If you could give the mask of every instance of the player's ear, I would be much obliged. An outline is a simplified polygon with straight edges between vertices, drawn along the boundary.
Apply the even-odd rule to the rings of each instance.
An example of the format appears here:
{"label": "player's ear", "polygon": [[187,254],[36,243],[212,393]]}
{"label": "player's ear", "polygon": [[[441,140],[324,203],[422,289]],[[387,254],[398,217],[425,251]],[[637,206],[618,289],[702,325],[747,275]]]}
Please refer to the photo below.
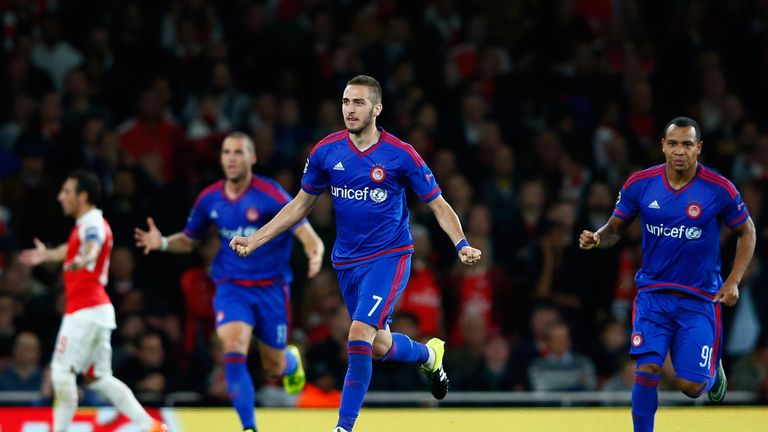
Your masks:
{"label": "player's ear", "polygon": [[381,112],[383,109],[383,105],[380,103],[374,105],[374,116],[378,116]]}

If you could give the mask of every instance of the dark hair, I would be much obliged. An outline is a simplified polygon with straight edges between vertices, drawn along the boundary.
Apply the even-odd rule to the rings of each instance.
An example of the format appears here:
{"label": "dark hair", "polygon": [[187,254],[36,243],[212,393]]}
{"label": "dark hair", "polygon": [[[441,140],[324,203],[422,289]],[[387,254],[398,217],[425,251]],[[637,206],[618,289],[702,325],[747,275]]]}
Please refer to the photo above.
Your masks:
{"label": "dark hair", "polygon": [[370,76],[366,75],[358,75],[348,81],[347,85],[360,85],[367,86],[371,91],[371,100],[373,104],[377,104],[381,103],[382,99],[382,90],[380,85],[378,81],[374,78]]}
{"label": "dark hair", "polygon": [[77,181],[76,193],[79,194],[85,191],[88,195],[88,202],[91,204],[96,205],[101,197],[101,186],[98,177],[92,172],[84,170],[77,170],[69,174],[67,178],[74,179]]}
{"label": "dark hair", "polygon": [[693,127],[695,132],[696,142],[701,141],[701,129],[698,123],[694,120],[688,117],[676,117],[667,123],[664,129],[664,136],[666,137],[667,131],[672,124],[678,127]]}

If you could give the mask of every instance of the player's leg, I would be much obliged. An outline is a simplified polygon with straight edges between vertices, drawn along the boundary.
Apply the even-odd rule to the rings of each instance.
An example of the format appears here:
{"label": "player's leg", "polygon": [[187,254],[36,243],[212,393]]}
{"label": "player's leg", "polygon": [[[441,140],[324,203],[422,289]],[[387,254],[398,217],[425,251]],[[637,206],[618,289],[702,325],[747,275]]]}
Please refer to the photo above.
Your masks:
{"label": "player's leg", "polygon": [[373,318],[379,317],[374,321],[368,321],[371,325],[376,325],[379,329],[373,345],[373,352],[374,358],[380,361],[388,361],[411,362],[420,364],[427,377],[433,396],[438,399],[442,399],[446,396],[449,382],[442,365],[442,361],[444,354],[444,342],[436,338],[431,339],[426,345],[414,340],[402,333],[390,333],[388,324],[391,318],[397,300],[406,286],[410,270],[410,255],[405,255],[386,260],[382,260],[372,264],[371,276],[365,278],[360,289],[361,295],[364,299],[369,297],[373,299],[385,298],[386,302],[374,303],[370,311]]}
{"label": "player's leg", "polygon": [[671,317],[674,311],[674,302],[669,299],[667,294],[661,293],[641,293],[636,296],[633,312],[633,330],[630,341],[631,342],[630,355],[637,360],[635,375],[635,381],[632,392],[632,417],[635,432],[653,432],[655,415],[658,408],[658,386],[660,379],[661,366],[668,351],[673,334],[674,321]]}
{"label": "player's leg", "polygon": [[51,380],[54,394],[53,409],[53,432],[62,432],[67,431],[78,405],[78,391],[77,387],[75,363],[79,363],[77,359],[83,357],[82,349],[84,345],[79,339],[79,333],[85,329],[78,329],[77,323],[73,321],[72,316],[65,316],[62,321],[57,338],[51,363]]}
{"label": "player's leg", "polygon": [[213,300],[217,326],[216,331],[218,337],[221,341],[224,354],[225,370],[228,391],[233,406],[238,414],[244,430],[255,430],[255,390],[252,378],[247,367],[247,356],[253,331],[253,326],[255,321],[250,303],[252,300],[249,295],[248,288],[230,284],[222,284],[217,287],[217,292]]}
{"label": "player's leg", "polygon": [[348,368],[344,383],[336,430],[351,431],[359,414],[372,375],[372,344],[377,330],[375,326],[356,320],[357,312],[360,307],[360,300],[362,296],[359,291],[360,284],[368,272],[370,266],[360,266],[349,269],[338,270],[337,275],[342,295],[349,314],[352,319],[348,336]]}
{"label": "player's leg", "polygon": [[168,430],[162,423],[154,419],[147,413],[136,399],[133,393],[124,383],[113,376],[111,367],[112,359],[111,336],[112,330],[108,328],[101,328],[96,332],[94,343],[95,349],[92,358],[92,363],[85,373],[84,378],[88,387],[107,399],[112,403],[115,408],[127,417],[143,431],[158,432]]}
{"label": "player's leg", "polygon": [[[678,388],[689,397],[697,398],[720,383],[725,383],[724,374],[720,374],[720,365],[722,329],[719,315],[720,306],[696,298],[682,297],[678,299],[679,304],[678,311],[675,316],[680,326],[680,330],[673,340],[671,351],[671,357],[676,372]],[[717,387],[717,393],[722,393],[720,400],[724,395],[725,385]],[[722,381],[718,381],[718,376],[722,376]]]}
{"label": "player's leg", "polygon": [[285,284],[277,284],[272,286],[260,289],[254,302],[254,315],[256,322],[255,328],[259,341],[259,348],[263,367],[267,375],[273,378],[283,377],[284,387],[288,394],[297,394],[301,392],[306,380],[298,348],[294,346],[286,346],[289,327],[290,306],[289,287]]}

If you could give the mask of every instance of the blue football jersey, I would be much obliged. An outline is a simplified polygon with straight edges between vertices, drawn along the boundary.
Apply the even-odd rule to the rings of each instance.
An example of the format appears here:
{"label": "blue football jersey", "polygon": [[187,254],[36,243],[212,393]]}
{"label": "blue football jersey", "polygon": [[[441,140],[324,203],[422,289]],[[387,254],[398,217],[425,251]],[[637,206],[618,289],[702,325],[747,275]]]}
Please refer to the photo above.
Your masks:
{"label": "blue football jersey", "polygon": [[717,173],[699,164],[695,177],[678,191],[670,186],[666,176],[665,165],[658,165],[636,173],[629,177],[621,189],[613,215],[629,222],[639,215],[641,219],[643,262],[636,274],[635,279],[639,291],[650,291],[662,289],[680,290],[712,301],[722,284],[720,249],[720,237],[721,223],[735,229],[745,222],[749,215],[739,193],[732,183]]}
{"label": "blue football jersey", "polygon": [[[249,188],[239,197],[233,200],[228,198],[225,193],[223,180],[214,183],[200,193],[189,215],[184,233],[192,239],[202,239],[206,234],[209,224],[213,223],[217,228],[221,245],[212,266],[212,277],[216,283],[235,282],[239,284],[256,286],[276,282],[289,282],[293,279],[289,261],[292,248],[292,231],[285,232],[244,258],[239,257],[228,245],[234,236],[247,236],[255,232],[275,216],[291,198],[282,187],[273,180],[254,174]],[[297,226],[307,222],[303,220]]]}
{"label": "blue football jersey", "polygon": [[309,194],[318,195],[329,189],[336,215],[337,236],[332,255],[332,261],[336,269],[355,266],[388,256],[413,253],[413,242],[409,227],[409,214],[406,203],[406,186],[410,187],[423,201],[430,202],[440,195],[441,191],[431,171],[412,146],[401,141],[391,134],[380,128],[379,142],[362,152],[352,143],[346,130],[329,135],[318,143],[309,155],[302,180],[302,189]]}

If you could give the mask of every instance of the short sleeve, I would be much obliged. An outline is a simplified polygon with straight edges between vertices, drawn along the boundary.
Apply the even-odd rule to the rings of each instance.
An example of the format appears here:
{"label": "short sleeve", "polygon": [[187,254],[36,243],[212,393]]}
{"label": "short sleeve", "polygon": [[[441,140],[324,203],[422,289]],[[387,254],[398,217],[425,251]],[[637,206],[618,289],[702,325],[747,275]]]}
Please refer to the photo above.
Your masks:
{"label": "short sleeve", "polygon": [[628,222],[633,221],[639,213],[638,196],[640,188],[639,185],[629,179],[622,188],[618,195],[613,213],[612,215]]}
{"label": "short sleeve", "polygon": [[184,231],[184,234],[190,238],[197,240],[202,239],[205,235],[210,221],[208,212],[206,208],[206,201],[203,194],[201,193],[190,211]]}
{"label": "short sleeve", "polygon": [[414,149],[410,145],[407,151],[407,155],[404,156],[405,176],[409,185],[422,201],[426,202],[430,202],[441,195],[441,190],[431,170]]}
{"label": "short sleeve", "polygon": [[316,148],[309,156],[305,165],[301,185],[302,190],[312,195],[320,195],[329,187],[329,177],[327,173],[322,167],[323,156],[325,153],[322,148]]}
{"label": "short sleeve", "polygon": [[82,227],[81,228],[81,232],[82,238],[84,242],[95,241],[101,245],[104,241],[104,233],[97,226],[93,225],[87,225]]}
{"label": "short sleeve", "polygon": [[739,193],[737,191],[734,195],[730,194],[725,195],[723,207],[721,209],[721,216],[722,220],[729,228],[734,229],[746,222],[749,216],[748,210]]}

